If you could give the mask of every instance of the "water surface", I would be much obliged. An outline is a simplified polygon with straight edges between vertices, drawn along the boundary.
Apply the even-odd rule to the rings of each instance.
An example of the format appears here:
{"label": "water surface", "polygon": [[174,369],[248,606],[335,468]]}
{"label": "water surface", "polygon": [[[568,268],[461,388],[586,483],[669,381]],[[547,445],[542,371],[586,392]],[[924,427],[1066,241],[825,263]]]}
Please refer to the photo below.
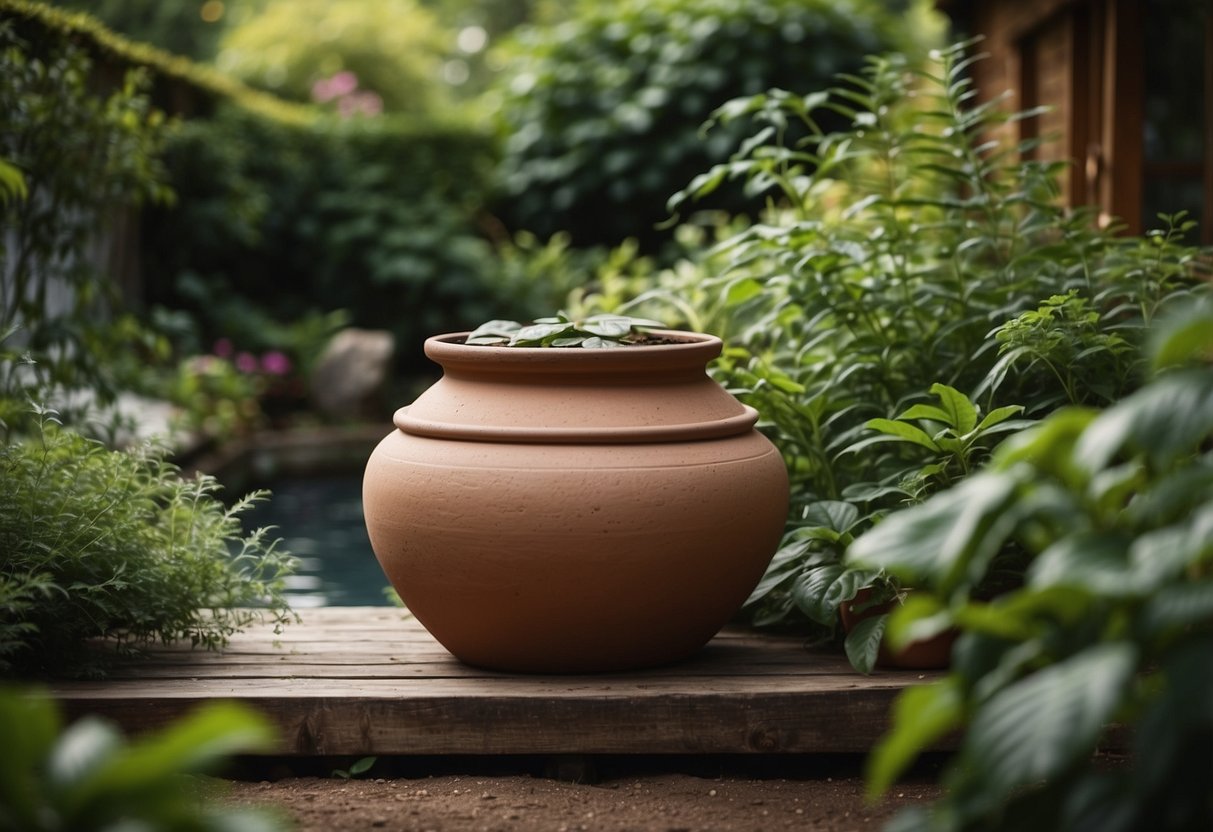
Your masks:
{"label": "water surface", "polygon": [[298,561],[297,573],[287,579],[287,601],[294,607],[385,605],[389,603],[383,591],[388,583],[372,551],[364,523],[361,498],[361,473],[349,475],[282,478],[265,484],[272,493],[270,500],[256,505],[243,516],[246,530],[268,525],[277,527],[271,536],[283,538],[282,544]]}

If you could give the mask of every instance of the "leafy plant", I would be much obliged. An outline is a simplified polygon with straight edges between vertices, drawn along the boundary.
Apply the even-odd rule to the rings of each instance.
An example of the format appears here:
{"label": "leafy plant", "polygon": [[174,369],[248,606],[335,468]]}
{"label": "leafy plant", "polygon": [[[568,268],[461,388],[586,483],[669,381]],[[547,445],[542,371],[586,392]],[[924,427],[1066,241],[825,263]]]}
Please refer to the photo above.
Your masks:
{"label": "leafy plant", "polygon": [[214,791],[194,776],[212,771],[232,753],[269,750],[274,733],[262,717],[234,704],[210,704],[164,729],[128,743],[110,722],[89,715],[66,727],[52,699],[37,690],[0,689],[0,732],[5,738],[5,753],[0,758],[0,830],[7,832],[54,832],[67,829],[83,831],[127,828],[219,832],[269,832],[286,827],[275,815],[220,805]]}
{"label": "leafy plant", "polygon": [[332,773],[332,777],[343,779],[355,779],[367,773],[374,765],[377,761],[377,756],[368,756],[359,759],[352,763],[348,769],[335,769]]}
{"label": "leafy plant", "polygon": [[[1197,250],[1182,243],[1186,220],[1169,217],[1165,230],[1141,238],[1121,237],[1061,203],[1057,177],[1065,164],[1035,159],[1036,138],[1005,144],[993,141],[1036,113],[1004,111],[998,101],[976,103],[968,43],[934,52],[933,63],[922,68],[900,53],[870,58],[864,72],[827,91],[800,95],[778,90],[728,102],[716,111],[712,125],[748,125],[752,133],[729,160],[704,171],[670,201],[676,211],[731,181],[772,196],[768,213],[714,248],[725,268],[700,284],[698,298],[730,322],[728,346],[714,371],[720,382],[761,413],[760,425],[782,451],[792,480],[794,506],[784,546],[796,546],[798,529],[818,529],[804,508],[824,500],[851,503],[864,518],[895,508],[905,498],[904,479],[912,496],[965,473],[993,443],[970,434],[969,410],[941,422],[928,418],[922,391],[937,383],[1002,421],[993,432],[1024,426],[1007,407],[1040,417],[1064,402],[1100,403],[1120,399],[1139,385],[1144,329],[1163,303],[1191,295],[1207,268]],[[748,608],[760,620],[804,608],[781,583]],[[796,571],[792,561],[777,558],[788,577]],[[905,453],[921,446],[926,459]]]}
{"label": "leafy plant", "polygon": [[[746,607],[752,610],[752,623],[757,626],[788,623],[796,612],[813,625],[824,640],[834,636],[839,620],[839,608],[867,587],[871,595],[857,611],[883,603],[897,596],[898,588],[878,571],[847,568],[843,561],[847,548],[873,521],[874,517],[862,513],[856,504],[840,501],[818,501],[805,506],[794,529],[788,533],[762,579],[746,601]],[[871,639],[870,628],[884,623],[882,619],[858,628],[847,635],[843,646],[856,668],[865,673],[872,672],[879,649],[880,633]]]}
{"label": "leafy plant", "polygon": [[0,21],[0,156],[11,171],[5,197],[0,203],[0,254],[6,275],[0,283],[0,333],[16,328],[23,347],[37,362],[24,364],[23,375],[36,375],[43,385],[70,390],[89,388],[102,403],[112,398],[119,386],[119,371],[128,355],[144,362],[164,357],[164,345],[156,336],[119,308],[118,283],[103,273],[92,250],[113,221],[135,205],[171,199],[158,156],[165,134],[164,115],[151,106],[146,94],[149,78],[138,72],[128,72],[114,91],[100,96],[91,85],[92,64],[85,52],[63,36],[32,43],[16,36],[13,20]]}
{"label": "leafy plant", "polygon": [[[855,56],[891,47],[918,17],[905,14],[910,2],[880,3],[862,0],[750,0],[627,0],[621,3],[576,3],[567,19],[553,26],[521,30],[498,88],[505,153],[499,175],[504,196],[500,210],[512,227],[530,230],[544,238],[562,230],[570,233],[575,245],[615,245],[629,237],[639,238],[643,250],[651,251],[664,239],[653,227],[665,218],[660,207],[670,194],[707,165],[723,159],[741,132],[701,137],[698,127],[713,108],[732,97],[757,93],[772,86],[825,83],[836,73],[857,68]],[[762,205],[735,189],[717,195],[717,206],[733,211],[758,209]]]}
{"label": "leafy plant", "polygon": [[123,652],[151,642],[184,639],[211,649],[224,645],[228,636],[248,623],[268,617],[278,627],[292,618],[283,595],[283,579],[293,563],[264,529],[243,535],[239,515],[265,493],[253,493],[226,509],[217,496],[219,485],[207,475],[186,480],[153,448],[142,446],[116,452],[57,425],[52,412],[41,410],[41,435],[0,446],[0,478],[5,484],[0,500],[0,617],[0,671],[76,673],[98,670],[100,655],[87,652],[89,639],[108,638]]}
{"label": "leafy plant", "polygon": [[[896,644],[956,625],[963,633],[953,653],[953,670],[943,682],[904,693],[896,705],[894,727],[870,759],[870,792],[880,794],[918,753],[949,731],[964,729],[960,751],[947,767],[945,795],[930,813],[913,813],[894,823],[897,830],[1101,829],[1198,829],[1213,821],[1211,749],[1213,745],[1213,457],[1213,372],[1199,362],[1170,368],[1137,392],[1101,412],[1085,408],[1063,408],[1001,446],[988,468],[916,507],[892,515],[851,545],[847,560],[863,570],[882,569],[921,588],[889,621],[889,636]],[[1161,366],[1208,354],[1213,347],[1213,300],[1206,299],[1199,311],[1163,331],[1152,352]],[[1031,554],[1025,586],[988,601],[975,595],[994,558],[1013,545]],[[1093,758],[1111,722],[1127,730],[1133,757],[1127,766],[1104,769]]]}
{"label": "leafy plant", "polygon": [[519,347],[548,347],[613,348],[643,343],[649,337],[644,329],[663,326],[662,322],[625,316],[601,314],[575,321],[562,314],[556,316],[536,319],[531,325],[523,325],[514,321],[495,320],[483,324],[468,335],[465,343],[473,345],[485,345]]}
{"label": "leafy plant", "polygon": [[[920,500],[923,495],[971,474],[978,463],[988,455],[991,437],[1025,428],[1034,422],[1010,418],[1022,412],[1023,408],[1017,405],[1000,406],[982,417],[980,407],[962,393],[947,385],[936,383],[929,390],[939,400],[939,405],[921,403],[913,405],[893,419],[871,419],[864,426],[877,434],[861,439],[844,450],[843,454],[856,453],[879,443],[891,443],[915,451],[921,457],[923,448],[930,453],[929,462],[898,476],[898,487],[912,501]],[[866,495],[868,499],[888,493],[886,487]]]}
{"label": "leafy plant", "polygon": [[1053,409],[1064,404],[1082,404],[1088,397],[1098,403],[1111,403],[1119,392],[1128,388],[1137,369],[1138,350],[1118,332],[1103,330],[1100,326],[1100,315],[1075,288],[1065,294],[1051,296],[1036,309],[1025,312],[998,327],[994,332],[999,359],[978,389],[998,388],[1012,372],[1019,387],[1026,386],[1043,373],[1058,391],[1052,397],[1039,397],[1033,404],[1037,410]]}

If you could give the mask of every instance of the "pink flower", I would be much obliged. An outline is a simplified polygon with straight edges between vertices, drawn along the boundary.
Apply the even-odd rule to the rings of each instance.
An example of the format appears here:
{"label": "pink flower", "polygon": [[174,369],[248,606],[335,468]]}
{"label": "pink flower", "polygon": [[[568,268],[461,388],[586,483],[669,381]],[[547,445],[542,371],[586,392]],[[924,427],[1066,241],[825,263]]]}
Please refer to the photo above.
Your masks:
{"label": "pink flower", "polygon": [[257,371],[259,367],[258,358],[247,352],[240,352],[235,358],[235,365],[238,370],[243,373],[253,373]]}
{"label": "pink flower", "polygon": [[292,370],[292,364],[288,356],[283,352],[276,350],[272,350],[262,355],[261,360],[261,369],[266,373],[277,376],[285,376]]}
{"label": "pink flower", "polygon": [[226,338],[220,338],[213,343],[212,352],[217,356],[221,358],[227,358],[231,357],[234,351],[234,347],[230,339]]}
{"label": "pink flower", "polygon": [[349,118],[355,115],[377,116],[383,111],[383,103],[380,96],[371,92],[358,92],[340,98],[337,102],[339,116],[343,118]]}
{"label": "pink flower", "polygon": [[313,100],[322,103],[351,94],[357,89],[358,83],[357,77],[354,73],[344,69],[327,79],[320,79],[314,83],[311,91]]}

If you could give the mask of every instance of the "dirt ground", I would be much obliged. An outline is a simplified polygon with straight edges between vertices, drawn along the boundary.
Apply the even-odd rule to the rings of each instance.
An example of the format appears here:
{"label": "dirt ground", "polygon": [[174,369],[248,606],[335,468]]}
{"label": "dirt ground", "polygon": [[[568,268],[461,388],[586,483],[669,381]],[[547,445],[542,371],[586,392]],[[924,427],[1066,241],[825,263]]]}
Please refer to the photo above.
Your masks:
{"label": "dirt ground", "polygon": [[[790,768],[786,776],[778,776],[778,765],[755,773],[730,766],[693,766],[694,772],[642,765],[599,772],[576,761],[551,771],[502,773],[443,773],[431,776],[377,777],[373,768],[366,779],[346,780],[330,777],[291,776],[275,780],[232,782],[229,800],[242,805],[280,806],[306,832],[377,829],[446,832],[528,832],[592,832],[679,832],[794,829],[809,832],[846,832],[877,829],[901,807],[928,802],[938,791],[924,778],[895,788],[884,803],[874,808],[865,804],[862,779],[854,764],[844,763],[831,773],[829,764]],[[583,777],[591,782],[572,782]]]}

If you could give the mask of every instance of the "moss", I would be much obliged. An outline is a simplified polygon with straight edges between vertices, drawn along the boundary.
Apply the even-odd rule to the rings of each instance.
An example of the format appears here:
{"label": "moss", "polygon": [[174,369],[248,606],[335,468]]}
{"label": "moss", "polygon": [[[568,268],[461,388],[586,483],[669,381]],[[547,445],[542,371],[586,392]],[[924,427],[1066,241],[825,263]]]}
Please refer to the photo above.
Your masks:
{"label": "moss", "polygon": [[19,30],[29,35],[35,32],[71,41],[103,60],[130,67],[144,67],[161,79],[186,85],[209,99],[230,100],[245,109],[276,121],[295,124],[306,124],[318,119],[321,115],[311,107],[285,101],[265,92],[256,90],[219,71],[149,45],[131,41],[116,34],[86,13],[62,10],[27,0],[0,0],[0,20],[14,21]]}

